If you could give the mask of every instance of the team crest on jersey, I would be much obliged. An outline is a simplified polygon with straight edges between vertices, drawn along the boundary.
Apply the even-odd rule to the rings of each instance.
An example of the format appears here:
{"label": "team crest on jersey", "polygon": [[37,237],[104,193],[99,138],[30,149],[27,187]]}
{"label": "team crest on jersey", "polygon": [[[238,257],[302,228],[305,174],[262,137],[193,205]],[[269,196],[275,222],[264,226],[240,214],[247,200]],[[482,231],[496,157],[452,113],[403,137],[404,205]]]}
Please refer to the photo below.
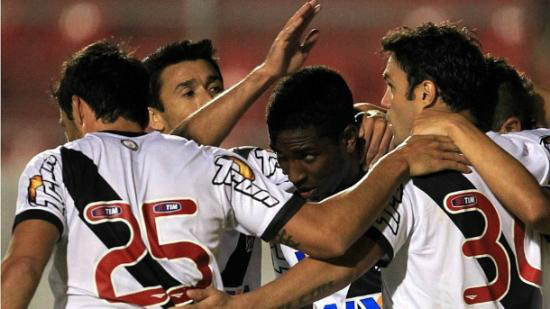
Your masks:
{"label": "team crest on jersey", "polygon": [[122,139],[121,142],[124,146],[130,149],[130,150],[137,151],[139,147],[138,148],[138,144],[134,141],[129,139]]}
{"label": "team crest on jersey", "polygon": [[268,191],[260,187],[253,182],[256,178],[252,169],[249,165],[242,160],[236,157],[225,155],[216,158],[215,163],[217,167],[216,175],[212,181],[213,185],[225,185],[232,186],[236,191],[251,197],[256,200],[262,202],[265,206],[270,207],[276,206],[279,202],[276,198],[271,195]]}
{"label": "team crest on jersey", "polygon": [[233,162],[238,168],[238,173],[244,177],[246,179],[252,181],[256,178],[252,170],[246,163],[239,159],[235,157],[229,156],[223,156],[225,159],[233,161]]}
{"label": "team crest on jersey", "polygon": [[122,209],[120,206],[116,205],[97,205],[92,207],[88,210],[90,217],[97,220],[102,219],[110,219],[118,217],[122,214]]}
{"label": "team crest on jersey", "polygon": [[28,193],[28,199],[30,203],[36,203],[37,191],[37,189],[43,186],[43,181],[41,176],[39,175],[34,175],[36,176],[32,176],[29,180]]}
{"label": "team crest on jersey", "polygon": [[181,203],[172,201],[170,202],[166,202],[155,204],[153,207],[153,211],[156,213],[161,213],[166,214],[181,211],[182,207]]}

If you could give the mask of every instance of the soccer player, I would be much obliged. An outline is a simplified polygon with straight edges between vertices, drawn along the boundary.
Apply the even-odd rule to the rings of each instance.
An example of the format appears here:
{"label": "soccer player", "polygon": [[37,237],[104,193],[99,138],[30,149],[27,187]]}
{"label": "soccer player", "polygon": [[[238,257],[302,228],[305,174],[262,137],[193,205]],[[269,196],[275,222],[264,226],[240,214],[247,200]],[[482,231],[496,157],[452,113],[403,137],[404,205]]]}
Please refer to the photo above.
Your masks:
{"label": "soccer player", "polygon": [[222,75],[214,57],[214,53],[210,40],[205,40],[195,43],[188,41],[175,42],[162,47],[146,58],[144,62],[151,75],[151,87],[152,99],[150,103],[150,125],[153,129],[164,132],[169,132],[176,128],[184,119],[217,96],[209,108],[220,106],[222,112],[216,115],[220,119],[214,129],[210,120],[201,122],[201,118],[186,122],[179,128],[180,135],[193,136],[200,144],[219,145],[239,118],[268,87],[279,78],[301,67],[318,38],[318,30],[313,30],[302,40],[303,35],[311,21],[320,10],[320,6],[317,0],[313,0],[305,3],[287,22],[275,39],[264,62],[258,66],[241,81],[220,95],[224,88]]}
{"label": "soccer player", "polygon": [[[473,125],[489,118],[485,113],[489,110],[477,96],[482,90],[486,68],[484,59],[477,42],[467,30],[448,25],[426,24],[415,29],[403,28],[390,32],[382,41],[383,50],[389,55],[384,74],[387,87],[382,103],[389,108],[389,120],[393,124],[396,141],[403,141],[410,135],[416,118],[418,133],[444,133],[452,138],[477,170],[471,174],[447,172],[412,179],[399,191],[373,226],[343,257],[326,261],[306,258],[277,280],[251,293],[237,297],[228,297],[211,290],[188,292],[199,303],[190,308],[296,308],[339,289],[377,263],[381,265],[385,308],[470,308],[473,304],[478,308],[541,308],[541,286],[543,282],[541,256],[542,237],[535,229],[548,233],[549,207],[548,197],[539,185],[548,185],[550,181],[550,155],[547,148],[549,130],[530,131],[507,135],[490,134],[491,138],[524,164],[536,178],[519,168],[520,174],[508,173],[519,163],[503,152]],[[512,193],[520,178],[529,181],[531,190],[516,196]],[[528,215],[520,219],[527,224],[527,228],[501,205],[495,196],[516,208],[511,211]],[[498,169],[479,163],[491,157]],[[492,192],[488,187],[501,189]]]}
{"label": "soccer player", "polygon": [[[224,92],[223,77],[216,60],[211,42],[207,40],[196,42],[186,41],[174,42],[160,48],[143,61],[151,76],[150,87],[152,96],[149,105],[150,127],[167,134],[184,120],[184,124],[175,133],[202,143],[215,146],[220,144],[235,123],[265,89],[283,75],[290,73],[301,67],[317,38],[317,31],[312,31],[302,42],[301,38],[309,23],[320,9],[315,1],[303,6],[285,25],[273,43],[266,60],[234,87]],[[240,293],[260,286],[261,243],[258,239],[233,231],[227,231],[222,241],[220,264],[225,290],[230,293]],[[387,152],[391,139],[391,130],[382,118],[364,116],[361,131],[366,143],[364,165],[367,166]],[[284,189],[294,191],[294,188],[280,169],[273,153],[243,147],[232,150],[250,160],[265,175]],[[200,113],[186,120],[187,117],[213,99],[210,104],[224,109],[208,111],[224,117],[204,122],[209,127],[190,131],[200,121]],[[356,104],[363,110],[372,110],[373,106],[365,104]]]}
{"label": "soccer player", "polygon": [[[275,152],[279,165],[302,197],[312,201],[319,201],[356,183],[365,174],[360,164],[363,153],[363,141],[358,134],[361,122],[355,120],[352,94],[345,81],[337,72],[327,68],[318,66],[304,68],[280,81],[269,100],[266,115],[271,147]],[[339,291],[314,303],[313,307],[318,309],[355,308],[360,304],[368,304],[367,309],[381,308],[381,290],[380,273],[373,268],[360,278]],[[283,273],[306,257],[304,253],[284,245],[274,244],[272,248],[276,269]],[[268,152],[257,148],[250,151],[255,155],[247,157],[250,162]]]}
{"label": "soccer player", "polygon": [[[318,37],[318,31],[314,30],[302,40],[304,32],[313,18],[319,11],[319,5],[315,0],[303,5],[289,20],[274,41],[265,60],[238,84],[224,92],[223,76],[214,55],[214,51],[210,40],[203,40],[198,42],[186,41],[173,42],[160,48],[144,59],[144,63],[151,76],[150,84],[151,98],[149,102],[150,128],[168,134],[193,113],[210,101],[216,98],[212,104],[216,104],[224,108],[220,113],[225,118],[205,124],[209,127],[192,130],[199,125],[200,118],[184,122],[185,127],[179,130],[178,135],[193,139],[200,143],[215,146],[219,145],[231,130],[237,120],[268,87],[281,76],[294,71],[302,65]],[[232,230],[225,233],[221,242],[220,266],[225,290],[232,294],[245,292],[261,285],[261,242],[256,238]],[[262,172],[274,182],[285,175],[272,164],[264,166]],[[234,151],[246,157],[244,150],[234,149]],[[268,155],[264,160],[269,161]]]}
{"label": "soccer player", "polygon": [[[160,307],[189,302],[186,291],[189,287],[222,287],[220,272],[216,261],[221,232],[225,229],[235,229],[248,234],[289,244],[315,257],[327,258],[343,254],[365,231],[364,222],[372,222],[399,183],[410,176],[450,168],[466,171],[467,167],[448,138],[435,136],[419,137],[388,155],[356,186],[319,203],[305,203],[301,197],[282,190],[232,152],[198,145],[183,138],[143,132],[148,122],[147,97],[149,78],[143,64],[109,42],[101,41],[90,45],[70,57],[63,65],[60,81],[54,93],[60,108],[60,117],[70,143],[38,154],[30,161],[21,176],[13,235],[5,258],[2,262],[2,308],[25,308],[30,300],[51,253],[56,248],[51,278],[57,308],[103,307],[110,308]],[[372,179],[383,173],[386,181],[373,183]]]}
{"label": "soccer player", "polygon": [[488,74],[488,100],[496,100],[494,107],[493,117],[490,128],[492,131],[504,133],[511,132],[516,132],[533,129],[536,125],[538,114],[542,105],[540,96],[535,93],[533,84],[527,76],[519,72],[502,58],[487,56]]}

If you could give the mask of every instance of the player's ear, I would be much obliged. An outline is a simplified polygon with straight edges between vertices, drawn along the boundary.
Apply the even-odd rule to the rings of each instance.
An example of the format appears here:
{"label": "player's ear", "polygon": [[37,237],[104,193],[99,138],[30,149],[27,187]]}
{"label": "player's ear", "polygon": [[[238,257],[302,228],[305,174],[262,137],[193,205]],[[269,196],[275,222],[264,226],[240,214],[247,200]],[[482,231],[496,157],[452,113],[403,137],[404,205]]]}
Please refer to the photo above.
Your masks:
{"label": "player's ear", "polygon": [[434,82],[430,80],[425,80],[416,86],[414,90],[415,94],[415,98],[417,98],[423,108],[427,108],[432,106],[436,103],[437,97],[437,88]]}
{"label": "player's ear", "polygon": [[72,95],[71,99],[73,119],[76,126],[78,127],[82,127],[83,123],[84,116],[83,115],[83,110],[81,98],[75,95]]}
{"label": "player's ear", "polygon": [[522,131],[522,127],[521,122],[518,117],[513,116],[511,117],[510,117],[500,126],[499,131],[501,133],[517,132]]}
{"label": "player's ear", "polygon": [[158,110],[154,108],[148,107],[149,115],[149,125],[153,130],[163,132],[165,131],[165,125],[163,120]]}
{"label": "player's ear", "polygon": [[343,145],[346,152],[348,153],[352,153],[356,151],[358,135],[358,128],[355,124],[350,124],[345,127],[345,128],[342,134],[342,139],[341,141]]}

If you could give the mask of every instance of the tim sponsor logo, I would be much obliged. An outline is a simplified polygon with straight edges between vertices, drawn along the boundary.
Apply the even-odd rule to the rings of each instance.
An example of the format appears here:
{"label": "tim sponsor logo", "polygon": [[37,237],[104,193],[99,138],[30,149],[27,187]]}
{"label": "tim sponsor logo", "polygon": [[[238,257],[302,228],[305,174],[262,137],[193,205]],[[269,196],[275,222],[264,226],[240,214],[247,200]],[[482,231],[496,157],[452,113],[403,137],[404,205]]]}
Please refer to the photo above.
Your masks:
{"label": "tim sponsor logo", "polygon": [[172,213],[180,211],[182,209],[182,205],[178,202],[164,202],[166,203],[161,203],[154,205],[153,209],[154,213]]}
{"label": "tim sponsor logo", "polygon": [[95,219],[108,219],[115,218],[121,215],[122,213],[122,208],[118,206],[114,205],[97,205],[99,206],[92,207],[90,210],[91,217]]}
{"label": "tim sponsor logo", "polygon": [[474,194],[463,194],[453,198],[450,202],[452,206],[457,207],[466,207],[471,206],[477,204],[477,200]]}

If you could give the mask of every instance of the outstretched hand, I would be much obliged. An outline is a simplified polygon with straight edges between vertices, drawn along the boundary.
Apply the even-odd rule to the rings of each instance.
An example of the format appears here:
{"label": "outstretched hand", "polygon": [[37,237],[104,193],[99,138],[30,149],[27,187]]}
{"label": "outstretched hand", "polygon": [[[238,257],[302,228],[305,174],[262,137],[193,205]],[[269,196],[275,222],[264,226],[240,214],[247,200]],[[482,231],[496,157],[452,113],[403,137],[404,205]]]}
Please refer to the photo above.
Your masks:
{"label": "outstretched hand", "polygon": [[232,305],[231,300],[235,297],[218,290],[211,286],[204,289],[193,289],[187,291],[187,296],[195,302],[192,304],[182,306],[172,307],[169,309],[179,309],[183,308],[188,309],[216,309],[233,308],[237,308]]}
{"label": "outstretched hand", "polygon": [[449,137],[437,135],[415,135],[410,137],[397,147],[395,152],[403,156],[409,167],[409,172],[410,176],[420,176],[444,170],[453,170],[465,173],[470,173],[469,163]]}
{"label": "outstretched hand", "polygon": [[301,67],[305,61],[309,53],[317,41],[319,36],[319,31],[314,29],[302,40],[305,30],[320,10],[320,5],[317,0],[311,0],[302,5],[298,11],[290,18],[275,39],[262,66],[262,68],[272,76],[276,78],[295,71]]}

